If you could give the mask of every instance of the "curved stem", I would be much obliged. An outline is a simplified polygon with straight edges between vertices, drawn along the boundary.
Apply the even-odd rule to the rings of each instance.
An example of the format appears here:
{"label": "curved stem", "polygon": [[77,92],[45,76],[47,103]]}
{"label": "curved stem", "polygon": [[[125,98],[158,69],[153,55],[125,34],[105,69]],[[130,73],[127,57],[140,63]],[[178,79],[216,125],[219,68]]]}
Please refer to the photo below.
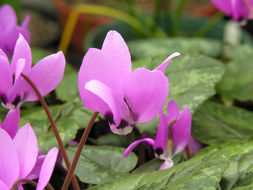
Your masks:
{"label": "curved stem", "polygon": [[67,190],[71,179],[74,173],[74,171],[76,166],[81,153],[84,145],[87,139],[94,122],[98,114],[98,112],[94,112],[94,113],[91,118],[83,134],[78,146],[75,156],[69,169],[63,185],[61,190]]}
{"label": "curved stem", "polygon": [[[60,150],[63,156],[63,158],[65,162],[68,169],[70,168],[70,162],[68,157],[66,151],[65,147],[62,141],[55,123],[48,107],[43,97],[35,85],[28,76],[27,76],[23,73],[21,73],[21,76],[28,82],[35,92],[39,99],[46,113],[51,125],[56,138],[59,145]],[[73,176],[72,181],[73,186],[75,190],[80,190],[80,188],[78,184],[77,180],[75,176]]]}
{"label": "curved stem", "polygon": [[[37,182],[35,182],[35,181],[24,178],[19,178],[21,179],[17,179],[13,184],[11,188],[11,190],[16,190],[19,188],[17,187],[20,182],[28,183],[35,187],[37,187]],[[47,190],[54,190],[53,186],[49,183],[48,183],[46,187]]]}

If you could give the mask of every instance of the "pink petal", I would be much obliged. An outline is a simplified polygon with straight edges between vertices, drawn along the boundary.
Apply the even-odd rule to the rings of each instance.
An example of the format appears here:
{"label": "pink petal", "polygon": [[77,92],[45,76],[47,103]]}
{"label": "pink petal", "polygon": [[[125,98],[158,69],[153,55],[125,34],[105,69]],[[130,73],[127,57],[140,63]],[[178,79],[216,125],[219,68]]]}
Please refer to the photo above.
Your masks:
{"label": "pink petal", "polygon": [[39,173],[40,175],[41,168],[46,156],[42,155],[44,156],[38,156],[35,166],[34,165],[33,169],[26,178],[33,180],[39,178]]}
{"label": "pink petal", "polygon": [[103,43],[102,50],[104,56],[106,56],[109,61],[113,63],[115,70],[117,70],[119,74],[120,75],[124,75],[131,72],[131,58],[129,50],[127,45],[122,37],[117,31],[112,30],[108,32],[105,39]]}
{"label": "pink petal", "polygon": [[191,114],[188,108],[185,108],[182,112],[175,124],[172,127],[172,137],[174,148],[175,149],[174,154],[176,154],[184,149],[189,141],[191,134]]}
{"label": "pink petal", "polygon": [[143,142],[147,142],[151,145],[154,145],[154,140],[150,138],[143,138],[145,139],[141,139],[136,141],[129,145],[127,149],[125,151],[123,155],[124,158],[128,157],[128,156],[130,153],[139,143]]}
{"label": "pink petal", "polygon": [[[33,82],[36,86],[42,95],[43,96],[47,95],[49,93],[55,89],[62,79],[63,75],[64,75],[65,63],[65,58],[62,52],[61,51],[59,52],[46,57],[38,62],[30,71],[27,75]],[[34,91],[26,81],[24,83],[25,92],[26,94],[25,101],[34,101],[38,99],[38,98]]]}
{"label": "pink petal", "polygon": [[43,190],[48,183],[51,177],[53,170],[55,166],[56,161],[58,153],[58,149],[56,148],[52,148],[48,153],[45,159],[41,168],[38,184],[36,190]]}
{"label": "pink petal", "polygon": [[220,10],[226,14],[229,15],[233,14],[232,13],[231,0],[211,0],[214,5]]}
{"label": "pink petal", "polygon": [[38,149],[38,144],[36,136],[33,130],[29,124],[27,124],[20,129],[19,129],[16,135],[13,140],[18,152],[19,163],[20,167],[19,174],[19,178],[25,178],[32,170],[35,164],[37,159]]}
{"label": "pink petal", "polygon": [[173,101],[175,100],[172,100],[168,103],[167,108],[167,123],[169,124],[174,120],[176,120],[179,114],[179,109],[178,105]]}
{"label": "pink petal", "polygon": [[4,5],[0,8],[0,25],[7,31],[9,31],[12,27],[16,25],[17,22],[17,18],[14,10],[10,5],[6,4]]}
{"label": "pink petal", "polygon": [[9,187],[10,188],[15,180],[18,179],[19,175],[19,163],[17,150],[11,138],[5,130],[1,129],[0,130],[0,153],[1,151],[0,158],[0,180],[5,183],[5,185]]}
{"label": "pink petal", "polygon": [[199,143],[192,135],[189,140],[189,144],[192,156],[194,154],[203,147],[203,144]]}
{"label": "pink petal", "polygon": [[166,149],[168,142],[168,138],[169,132],[167,120],[166,116],[161,112],[159,118],[159,125],[156,136],[155,141],[153,148],[158,157],[166,151]]}
{"label": "pink petal", "polygon": [[[96,49],[89,49],[85,56],[84,57],[83,62],[79,71],[79,78],[78,83],[80,95],[83,102],[85,106],[89,109],[94,111],[98,110],[102,108],[103,110],[106,109],[107,105],[98,97],[97,96],[86,89],[83,87],[91,80],[95,80],[99,81],[109,87],[117,97],[123,97],[123,84],[122,84],[126,77],[125,74],[115,69],[118,69],[115,65],[113,61],[107,60],[107,59],[100,50]],[[98,108],[97,105],[102,105]]]}
{"label": "pink petal", "polygon": [[128,79],[125,83],[125,97],[135,117],[137,122],[146,122],[154,118],[161,110],[167,98],[169,90],[169,85],[167,77],[163,73],[159,71],[150,71],[146,69],[142,68],[138,68],[129,75]]}
{"label": "pink petal", "polygon": [[[98,104],[102,102],[93,101],[93,108],[92,110],[99,112],[104,115],[105,115],[110,112],[111,114],[112,112],[113,120],[115,123],[119,123],[120,119],[119,113],[117,108],[116,103],[114,98],[113,93],[109,87],[101,82],[97,80],[91,80],[85,84],[85,89],[92,93],[101,99],[103,102],[102,104]],[[91,101],[94,96],[90,96],[90,99],[87,93],[86,98],[89,98]]]}
{"label": "pink petal", "polygon": [[12,86],[12,75],[11,73],[8,59],[5,53],[0,49],[0,82],[0,95],[4,95],[3,94],[7,95],[9,93]]}
{"label": "pink petal", "polygon": [[14,51],[12,60],[11,65],[11,69],[12,73],[15,73],[18,62],[19,59],[23,58],[25,61],[25,65],[23,71],[26,74],[30,71],[32,63],[32,59],[30,46],[29,45],[23,36],[20,34],[17,41],[16,40],[16,45]]}
{"label": "pink petal", "polygon": [[169,62],[170,62],[171,59],[177,56],[180,56],[180,53],[176,52],[172,54],[163,62],[163,63],[153,70],[158,70],[164,73],[165,73],[167,67]]}
{"label": "pink petal", "polygon": [[173,167],[174,164],[172,160],[166,160],[166,162],[165,160],[161,166],[160,166],[159,170],[163,170]]}
{"label": "pink petal", "polygon": [[3,190],[9,190],[9,188],[5,185],[3,181],[0,180],[0,189]]}
{"label": "pink petal", "polygon": [[16,110],[10,110],[7,115],[4,122],[3,121],[2,127],[9,135],[12,138],[14,138],[18,130],[20,117],[20,110],[18,109],[14,109]]}

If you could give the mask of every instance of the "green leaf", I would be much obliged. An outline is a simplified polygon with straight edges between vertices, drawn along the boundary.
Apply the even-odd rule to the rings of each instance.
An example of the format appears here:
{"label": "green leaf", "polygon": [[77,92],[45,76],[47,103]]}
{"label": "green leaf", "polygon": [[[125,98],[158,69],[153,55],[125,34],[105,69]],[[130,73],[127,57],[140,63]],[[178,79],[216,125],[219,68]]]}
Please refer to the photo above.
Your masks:
{"label": "green leaf", "polygon": [[202,105],[198,111],[194,114],[193,119],[192,132],[195,137],[200,141],[207,144],[212,144],[234,142],[250,139],[252,138],[253,130],[253,113],[239,108],[233,107],[226,107],[220,104],[211,102],[207,102]]}
{"label": "green leaf", "polygon": [[[22,111],[22,116],[20,120],[20,126],[22,126],[26,124],[26,123],[30,123],[34,130],[36,134],[39,145],[39,148],[46,152],[51,148],[55,146],[58,146],[56,139],[44,110],[41,108],[32,108],[34,109],[29,109]],[[54,120],[56,121],[56,126],[59,132],[63,142],[67,146],[68,142],[75,138],[77,132],[79,128],[79,127],[74,119],[70,117],[64,118],[59,119],[63,108],[63,106],[52,106],[49,108]]]}
{"label": "green leaf", "polygon": [[33,62],[33,64],[35,64],[45,57],[53,53],[49,51],[44,49],[35,47],[31,47]]}
{"label": "green leaf", "polygon": [[108,134],[100,136],[96,139],[92,139],[92,142],[98,145],[109,145],[114,146],[127,147],[130,143],[131,145],[132,140],[130,135],[126,135],[122,136],[110,133],[111,134]]}
{"label": "green leaf", "polygon": [[[185,55],[181,55],[181,56],[174,58],[169,64],[165,73],[169,80],[170,89],[169,96],[166,103],[164,107],[164,112],[167,108],[167,104],[172,98],[178,104],[181,110],[186,107],[190,109],[192,114],[204,101],[215,94],[214,88],[216,83],[220,80],[224,72],[224,68],[222,64],[213,59],[203,56]],[[152,70],[162,63],[167,57],[161,57],[149,58],[133,63],[133,67],[136,68],[141,66]],[[158,124],[158,118],[148,123],[140,124],[137,125],[139,130],[142,132],[146,132],[150,134],[155,134],[156,128]]]}
{"label": "green leaf", "polygon": [[[132,172],[133,174],[146,172],[157,171],[160,167],[164,161],[162,160],[160,160],[155,158],[143,164],[136,169]],[[173,158],[173,160],[174,166],[178,164],[178,163],[183,161],[185,159],[183,153],[180,153],[176,155]]]}
{"label": "green leaf", "polygon": [[252,54],[246,57],[244,57],[240,59],[236,59],[236,60],[225,65],[226,66],[226,70],[225,74],[223,78],[217,87],[217,92],[230,99],[235,99],[241,101],[253,101],[253,74],[252,76],[253,64],[252,60],[253,58],[253,52]]}
{"label": "green leaf", "polygon": [[222,173],[228,166],[229,156],[227,152],[223,151],[219,151],[203,156],[196,157],[189,160],[166,170],[136,174],[127,177],[123,177],[117,180],[104,184],[96,186],[90,189],[105,190],[116,190],[121,189],[136,190],[145,189],[160,190],[164,189],[179,190],[193,190],[200,189],[211,190],[215,190],[221,178]]}
{"label": "green leaf", "polygon": [[231,159],[229,165],[229,166],[225,171],[221,182],[221,186],[223,190],[238,189],[234,187],[242,188],[237,186],[245,186],[246,189],[246,187],[253,182],[253,141],[248,141],[246,142],[232,143],[213,145],[200,150],[195,156],[203,156],[219,150],[226,150],[230,153]]}
{"label": "green leaf", "polygon": [[131,54],[134,58],[139,59],[148,57],[152,57],[160,55],[168,55],[176,51],[180,52],[182,54],[190,53],[208,55],[206,56],[216,57],[220,54],[221,50],[221,42],[216,40],[196,38],[168,38],[166,39],[148,39],[136,40],[128,43],[128,46],[130,50]]}
{"label": "green leaf", "polygon": [[229,166],[225,171],[223,175],[223,177],[221,185],[222,189],[226,190],[230,190],[233,188],[237,189],[241,186],[246,186],[250,185],[252,188],[253,182],[253,154],[252,152],[250,153],[241,155],[233,156],[231,159]]}
{"label": "green leaf", "polygon": [[[121,176],[129,175],[129,172],[134,169],[137,163],[137,158],[133,152],[126,158],[122,157],[125,150],[126,149],[122,148],[109,146],[92,146],[86,145],[83,149],[75,171],[75,173],[80,179],[82,181],[86,183],[96,184],[100,184],[109,181],[113,180]],[[69,156],[70,160],[72,160],[74,156],[76,151],[76,147],[67,147],[67,153]]]}

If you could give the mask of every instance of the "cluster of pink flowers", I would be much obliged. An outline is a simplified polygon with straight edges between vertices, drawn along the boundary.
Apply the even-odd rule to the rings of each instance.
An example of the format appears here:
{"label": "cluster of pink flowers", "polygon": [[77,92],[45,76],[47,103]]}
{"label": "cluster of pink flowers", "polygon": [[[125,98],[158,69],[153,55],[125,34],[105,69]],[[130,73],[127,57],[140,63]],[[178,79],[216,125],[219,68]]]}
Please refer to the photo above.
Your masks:
{"label": "cluster of pink flowers", "polygon": [[[156,157],[165,161],[160,169],[165,169],[173,166],[172,157],[183,150],[186,146],[191,136],[191,113],[187,107],[179,115],[179,109],[176,103],[172,100],[168,105],[167,117],[162,110],[168,96],[169,90],[169,82],[164,73],[170,60],[180,54],[176,52],[167,58],[163,63],[153,70],[149,70],[144,68],[138,68],[132,71],[132,66],[130,52],[122,36],[117,31],[109,31],[105,39],[101,50],[93,48],[88,50],[83,59],[82,65],[79,72],[79,90],[81,98],[85,106],[89,109],[100,113],[108,120],[112,132],[121,135],[125,135],[131,132],[133,128],[136,124],[150,121],[160,114],[160,122],[155,140],[148,138],[143,139],[133,142],[127,149],[124,155],[126,157],[138,143],[146,141],[153,146],[154,152]],[[28,22],[29,18],[25,19],[21,26],[17,26],[17,19],[13,10],[10,6],[6,5],[0,9],[0,30],[3,31],[0,40],[0,100],[3,106],[10,110],[6,117],[5,121],[0,125],[0,151],[5,154],[0,154],[0,188],[4,190],[11,188],[16,181],[23,178],[33,180],[39,178],[36,190],[43,189],[47,184],[51,176],[56,160],[58,152],[58,148],[52,148],[47,155],[41,155],[41,151],[38,150],[38,143],[32,127],[28,124],[19,129],[20,107],[24,102],[38,100],[37,95],[28,83],[22,76],[23,73],[34,83],[42,95],[44,96],[53,91],[62,79],[64,73],[65,63],[65,58],[61,51],[46,57],[32,67],[32,59],[31,50],[27,40],[30,41],[29,33],[26,27]],[[9,15],[8,19],[3,19],[3,14]],[[7,57],[12,55],[11,64]],[[17,188],[22,189],[22,184],[20,183]]]}
{"label": "cluster of pink flowers", "polygon": [[[127,157],[132,150],[140,143],[145,141],[152,145],[156,157],[166,161],[159,169],[166,169],[173,166],[172,157],[183,150],[184,150],[190,139],[191,135],[191,113],[187,107],[179,115],[179,109],[176,103],[172,100],[168,105],[168,116],[163,115],[162,109],[168,96],[169,90],[169,83],[168,79],[164,74],[168,64],[172,58],[181,55],[176,52],[171,55],[160,65],[152,71],[142,68],[138,68],[131,72],[131,57],[127,46],[121,35],[115,31],[109,31],[105,39],[101,50],[93,48],[88,50],[83,60],[79,73],[79,92],[84,104],[87,108],[100,113],[107,119],[113,132],[120,135],[125,135],[131,132],[133,127],[138,123],[148,122],[153,119],[160,113],[160,120],[158,129],[156,139],[147,138],[135,141],[126,150],[124,157]],[[172,139],[169,138],[169,127],[171,127]]]}

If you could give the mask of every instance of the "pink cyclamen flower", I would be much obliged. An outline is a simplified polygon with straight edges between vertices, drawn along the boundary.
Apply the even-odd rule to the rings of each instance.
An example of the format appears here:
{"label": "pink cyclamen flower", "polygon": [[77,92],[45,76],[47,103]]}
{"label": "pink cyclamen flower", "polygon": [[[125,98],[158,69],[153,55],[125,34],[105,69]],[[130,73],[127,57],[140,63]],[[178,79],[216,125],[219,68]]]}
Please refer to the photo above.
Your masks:
{"label": "pink cyclamen flower", "polygon": [[0,100],[3,106],[9,109],[14,109],[19,108],[22,103],[28,101],[34,101],[38,99],[36,94],[30,85],[20,74],[23,73],[29,77],[33,82],[39,90],[43,97],[44,96],[51,92],[58,85],[62,78],[64,73],[65,65],[65,57],[61,51],[57,53],[48,56],[44,58],[32,67],[32,61],[31,50],[27,42],[21,34],[20,34],[15,47],[11,63],[11,65],[9,64],[9,60],[4,52],[0,50]]}
{"label": "pink cyclamen flower", "polygon": [[[216,0],[212,0],[212,2],[218,9],[226,14],[226,15],[231,16],[234,21],[236,21],[240,19],[248,19],[252,17],[253,15],[251,15],[250,11],[248,6],[253,6],[253,0]],[[245,2],[247,1],[247,3]]]}
{"label": "pink cyclamen flower", "polygon": [[[21,178],[24,178],[32,180],[39,178],[38,183],[36,190],[42,190],[47,185],[52,174],[58,153],[58,148],[52,148],[45,157],[38,154],[38,143],[35,134],[33,130],[29,124],[28,124],[18,130],[13,140],[5,130],[0,129],[0,166],[0,190],[8,190],[11,188],[15,181]],[[19,184],[18,189],[23,189],[21,184],[20,186]]]}
{"label": "pink cyclamen flower", "polygon": [[161,165],[160,170],[166,169],[172,167],[173,163],[172,159],[175,155],[184,150],[190,138],[191,134],[191,114],[188,108],[185,108],[179,115],[179,109],[176,103],[172,99],[168,104],[167,118],[161,111],[159,118],[159,125],[156,136],[155,140],[150,138],[146,138],[133,142],[126,150],[123,157],[127,157],[132,150],[141,142],[147,142],[154,147],[153,149],[157,158],[164,160],[164,163]]}
{"label": "pink cyclamen flower", "polygon": [[29,43],[30,40],[30,34],[27,28],[27,26],[30,20],[29,16],[26,17],[20,26],[17,25],[17,18],[15,12],[11,6],[7,4],[4,4],[0,9],[0,31],[1,35],[0,36],[0,49],[1,49],[9,56],[11,56],[13,52],[16,42],[19,36],[20,32]]}
{"label": "pink cyclamen flower", "polygon": [[4,129],[9,135],[12,138],[14,138],[18,130],[20,117],[20,110],[18,109],[14,110],[10,110],[7,115],[3,123],[1,125],[1,119],[0,122],[0,128]]}
{"label": "pink cyclamen flower", "polygon": [[121,35],[115,31],[109,31],[103,43],[102,49],[90,48],[84,57],[82,63],[79,73],[79,90],[81,98],[84,104],[89,109],[101,113],[109,122],[111,130],[117,134],[124,135],[130,133],[135,124],[149,121],[155,117],[159,112],[164,104],[168,95],[169,89],[169,85],[167,77],[163,73],[165,70],[169,61],[174,57],[179,55],[179,53],[174,53],[161,65],[156,69],[152,71],[142,68],[138,68],[132,71],[131,57],[127,46]]}

